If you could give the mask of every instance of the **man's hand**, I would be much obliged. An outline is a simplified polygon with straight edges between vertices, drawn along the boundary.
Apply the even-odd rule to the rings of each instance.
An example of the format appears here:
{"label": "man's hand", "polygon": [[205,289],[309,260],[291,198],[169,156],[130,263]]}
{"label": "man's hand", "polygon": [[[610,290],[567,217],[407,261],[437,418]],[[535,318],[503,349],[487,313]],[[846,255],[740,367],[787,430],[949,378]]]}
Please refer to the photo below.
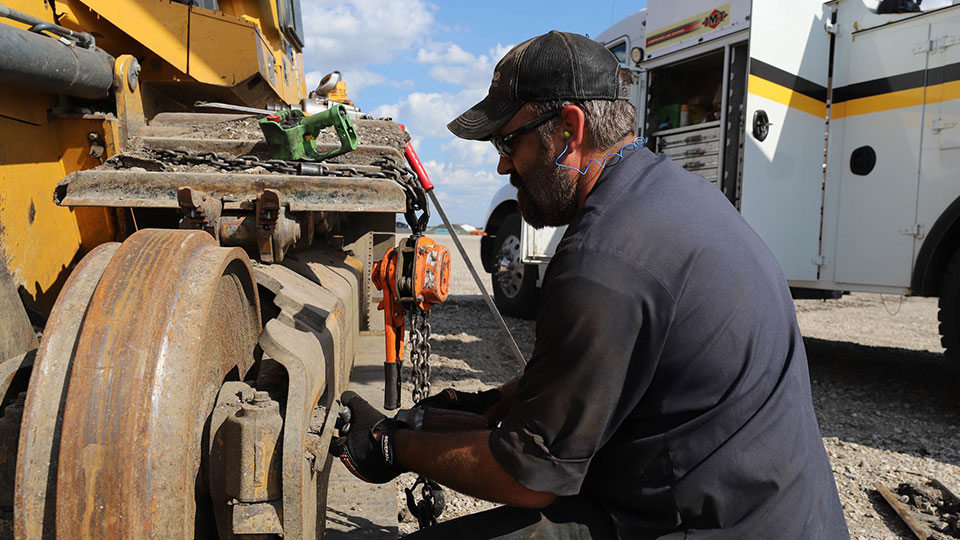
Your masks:
{"label": "man's hand", "polygon": [[448,388],[436,394],[423,399],[416,403],[414,407],[428,407],[468,412],[483,416],[491,406],[501,398],[501,392],[497,389],[492,389],[482,392],[463,392]]}
{"label": "man's hand", "polygon": [[405,471],[395,462],[394,445],[394,437],[397,427],[397,422],[384,416],[353,391],[347,391],[341,397],[341,403],[352,411],[349,431],[331,442],[330,452],[341,460],[350,472],[362,480],[372,483],[386,483]]}

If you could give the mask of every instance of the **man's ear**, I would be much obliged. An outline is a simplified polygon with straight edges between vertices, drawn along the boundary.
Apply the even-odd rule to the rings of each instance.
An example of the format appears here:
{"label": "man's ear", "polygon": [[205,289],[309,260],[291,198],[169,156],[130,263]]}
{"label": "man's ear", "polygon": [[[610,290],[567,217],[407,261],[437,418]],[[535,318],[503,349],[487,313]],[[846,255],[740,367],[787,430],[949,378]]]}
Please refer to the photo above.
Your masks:
{"label": "man's ear", "polygon": [[562,109],[560,114],[561,120],[561,127],[565,138],[565,142],[571,152],[580,149],[585,139],[585,116],[583,110],[574,105],[567,105]]}

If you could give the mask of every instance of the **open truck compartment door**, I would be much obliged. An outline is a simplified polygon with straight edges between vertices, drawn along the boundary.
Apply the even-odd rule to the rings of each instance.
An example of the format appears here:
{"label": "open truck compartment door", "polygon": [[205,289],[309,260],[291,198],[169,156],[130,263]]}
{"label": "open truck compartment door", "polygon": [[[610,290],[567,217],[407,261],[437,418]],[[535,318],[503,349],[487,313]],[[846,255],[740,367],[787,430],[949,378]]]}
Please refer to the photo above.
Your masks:
{"label": "open truck compartment door", "polygon": [[817,280],[818,272],[826,114],[830,37],[823,26],[828,16],[821,0],[794,0],[790,2],[753,2],[749,51],[749,72],[746,104],[741,212],[775,255],[789,280]]}
{"label": "open truck compartment door", "polygon": [[952,202],[951,189],[938,189],[955,183],[956,176],[939,174],[954,167],[941,160],[953,152],[940,152],[941,141],[952,134],[944,122],[957,119],[951,114],[940,115],[942,102],[951,91],[949,60],[958,56],[954,46],[940,50],[937,39],[957,31],[955,14],[952,21],[953,32],[943,14],[878,14],[861,0],[834,1],[839,31],[836,40],[828,167],[824,232],[825,278],[854,287],[896,287],[906,291],[911,282],[914,254],[939,211],[928,222],[918,215],[918,194],[922,177],[932,180],[925,193],[944,200],[933,203],[940,211]]}

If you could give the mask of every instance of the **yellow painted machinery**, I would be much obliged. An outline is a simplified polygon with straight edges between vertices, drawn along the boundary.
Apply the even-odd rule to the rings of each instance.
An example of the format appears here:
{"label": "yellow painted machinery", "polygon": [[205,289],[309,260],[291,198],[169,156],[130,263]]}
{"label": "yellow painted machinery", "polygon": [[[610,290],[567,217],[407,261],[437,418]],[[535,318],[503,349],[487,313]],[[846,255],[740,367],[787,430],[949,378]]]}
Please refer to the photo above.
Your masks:
{"label": "yellow painted machinery", "polygon": [[[409,200],[418,176],[403,163],[407,134],[393,122],[366,119],[347,103],[360,146],[332,160],[314,163],[274,160],[255,123],[261,112],[299,108],[309,114],[330,104],[307,92],[301,53],[304,39],[297,0],[8,0],[0,6],[0,375],[0,538],[317,538],[322,537],[327,479],[331,463],[327,450],[337,415],[334,400],[346,387],[359,331],[383,329],[375,307],[382,298],[371,285],[371,268],[394,244],[395,213],[416,213]],[[340,147],[336,139],[316,137],[316,150],[325,156]],[[197,112],[196,102],[216,103],[232,113]],[[336,76],[325,80],[327,91],[343,92]]]}

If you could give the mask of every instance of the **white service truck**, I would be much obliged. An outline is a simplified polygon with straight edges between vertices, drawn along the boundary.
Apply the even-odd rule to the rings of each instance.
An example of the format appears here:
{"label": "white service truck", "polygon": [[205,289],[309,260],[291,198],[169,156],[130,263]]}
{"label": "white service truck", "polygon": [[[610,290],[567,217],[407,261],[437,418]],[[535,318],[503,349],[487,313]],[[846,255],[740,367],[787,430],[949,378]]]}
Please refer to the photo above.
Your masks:
{"label": "white service truck", "polygon": [[[960,358],[960,7],[942,2],[925,12],[878,14],[877,0],[754,0],[648,0],[644,43],[637,67],[643,70],[638,86],[644,103],[638,110],[639,132],[650,139],[648,145],[715,183],[774,252],[796,296],[829,297],[848,290],[939,298],[941,337],[949,358]],[[549,260],[545,251],[528,258],[528,262]],[[488,244],[502,246],[494,227]],[[499,252],[491,247],[488,260],[497,264]]]}

